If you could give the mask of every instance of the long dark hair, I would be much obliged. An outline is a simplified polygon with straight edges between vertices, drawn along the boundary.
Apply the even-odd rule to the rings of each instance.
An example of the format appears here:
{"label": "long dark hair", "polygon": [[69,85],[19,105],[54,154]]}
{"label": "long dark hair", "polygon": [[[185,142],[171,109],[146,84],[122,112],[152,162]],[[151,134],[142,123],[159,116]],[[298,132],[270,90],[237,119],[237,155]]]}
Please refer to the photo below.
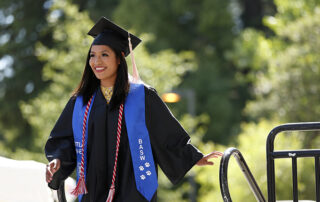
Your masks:
{"label": "long dark hair", "polygon": [[[110,104],[112,108],[119,106],[120,104],[124,102],[129,90],[128,67],[124,56],[121,51],[114,47],[108,46],[115,52],[116,58],[121,60],[117,70],[117,75],[113,91],[112,99]],[[100,87],[100,80],[96,78],[89,64],[90,57],[91,47],[90,47],[87,58],[84,71],[80,82],[78,86],[73,93],[73,98],[79,95],[83,95],[83,103],[87,103],[96,90]]]}

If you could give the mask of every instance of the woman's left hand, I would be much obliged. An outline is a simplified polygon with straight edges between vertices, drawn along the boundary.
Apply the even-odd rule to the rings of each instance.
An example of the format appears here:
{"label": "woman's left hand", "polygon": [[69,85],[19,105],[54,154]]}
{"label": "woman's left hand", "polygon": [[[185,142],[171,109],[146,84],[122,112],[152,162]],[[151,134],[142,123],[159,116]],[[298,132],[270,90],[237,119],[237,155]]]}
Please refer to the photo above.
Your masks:
{"label": "woman's left hand", "polygon": [[215,151],[211,153],[206,155],[196,163],[196,165],[201,166],[210,165],[214,165],[214,163],[210,161],[209,160],[209,159],[221,157],[223,154],[224,153],[217,151]]}

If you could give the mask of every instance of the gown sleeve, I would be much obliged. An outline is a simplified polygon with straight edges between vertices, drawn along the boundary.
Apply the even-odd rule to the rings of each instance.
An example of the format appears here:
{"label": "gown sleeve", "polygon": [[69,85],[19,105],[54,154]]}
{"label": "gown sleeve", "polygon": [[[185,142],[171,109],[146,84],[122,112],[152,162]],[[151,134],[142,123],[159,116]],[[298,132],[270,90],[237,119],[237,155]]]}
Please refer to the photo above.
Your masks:
{"label": "gown sleeve", "polygon": [[57,190],[59,187],[62,181],[66,179],[73,171],[76,165],[76,155],[74,143],[72,124],[73,109],[74,107],[75,99],[71,98],[68,102],[50,134],[50,135],[45,146],[45,151],[46,157],[49,162],[54,159],[60,159],[61,163],[60,169],[53,175],[53,180],[47,185],[51,188]]}
{"label": "gown sleeve", "polygon": [[177,184],[185,175],[204,155],[195,147],[190,142],[190,137],[173,115],[165,104],[158,95],[154,89],[148,88],[146,91],[146,113],[147,124],[154,157],[157,162],[165,174],[173,184]]}

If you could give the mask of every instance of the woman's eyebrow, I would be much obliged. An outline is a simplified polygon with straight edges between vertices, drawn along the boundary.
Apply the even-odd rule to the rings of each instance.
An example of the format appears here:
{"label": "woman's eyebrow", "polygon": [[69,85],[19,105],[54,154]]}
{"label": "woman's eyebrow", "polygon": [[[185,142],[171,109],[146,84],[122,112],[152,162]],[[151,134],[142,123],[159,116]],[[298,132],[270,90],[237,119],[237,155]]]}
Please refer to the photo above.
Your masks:
{"label": "woman's eyebrow", "polygon": [[[107,50],[103,50],[101,51],[97,51],[102,53],[103,52],[110,52]],[[95,51],[90,51],[90,53],[95,53]]]}

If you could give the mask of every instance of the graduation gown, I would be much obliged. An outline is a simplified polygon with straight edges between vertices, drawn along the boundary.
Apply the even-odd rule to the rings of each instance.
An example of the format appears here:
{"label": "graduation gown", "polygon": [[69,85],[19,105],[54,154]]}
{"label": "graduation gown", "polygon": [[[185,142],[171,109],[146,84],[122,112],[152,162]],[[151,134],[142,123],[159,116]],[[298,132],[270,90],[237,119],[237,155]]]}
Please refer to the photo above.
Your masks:
{"label": "graduation gown", "polygon": [[[153,88],[145,87],[145,109],[146,125],[149,133],[151,146],[156,168],[157,170],[158,164],[172,184],[177,184],[184,176],[204,155],[190,143],[190,138],[186,132],[172,114]],[[105,202],[110,188],[115,157],[118,113],[119,108],[111,109],[107,103],[100,89],[98,89],[90,114],[88,128],[87,164],[86,185],[89,193],[83,196],[82,202]],[[45,146],[46,157],[50,161],[56,158],[61,159],[61,168],[54,174],[52,182],[48,185],[53,189],[58,189],[60,183],[72,173],[76,166],[76,157],[72,126],[72,118],[75,98],[71,98],[56,123]],[[124,117],[123,115],[117,171],[115,184],[116,190],[113,202],[133,201],[136,202],[146,202],[147,200],[137,191],[136,186],[127,132]],[[156,202],[156,193],[151,201]]]}

